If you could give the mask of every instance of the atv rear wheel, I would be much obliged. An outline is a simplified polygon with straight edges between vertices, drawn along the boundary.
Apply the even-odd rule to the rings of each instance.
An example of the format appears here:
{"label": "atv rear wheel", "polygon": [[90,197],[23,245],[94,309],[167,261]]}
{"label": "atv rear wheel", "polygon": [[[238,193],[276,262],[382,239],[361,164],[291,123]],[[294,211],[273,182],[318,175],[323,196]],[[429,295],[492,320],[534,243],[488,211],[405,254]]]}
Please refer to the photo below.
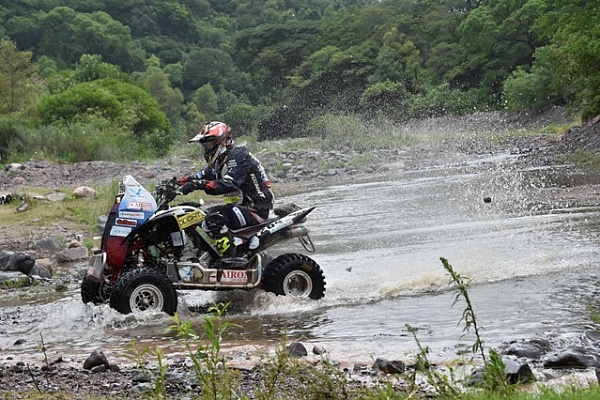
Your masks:
{"label": "atv rear wheel", "polygon": [[152,268],[135,268],[124,273],[117,281],[111,290],[110,303],[110,307],[123,314],[136,313],[140,313],[151,310],[156,311],[161,311],[171,315],[175,314],[177,307],[177,294],[166,274],[159,270]]}
{"label": "atv rear wheel", "polygon": [[326,283],[323,273],[319,265],[312,259],[302,254],[291,253],[282,255],[274,259],[267,267],[263,276],[263,288],[268,292],[298,298],[303,298],[320,299],[324,296]]}
{"label": "atv rear wheel", "polygon": [[110,291],[108,286],[103,282],[97,282],[92,280],[87,277],[84,277],[81,284],[81,295],[83,303],[87,303],[91,302],[95,305],[99,305],[107,302],[110,295]]}

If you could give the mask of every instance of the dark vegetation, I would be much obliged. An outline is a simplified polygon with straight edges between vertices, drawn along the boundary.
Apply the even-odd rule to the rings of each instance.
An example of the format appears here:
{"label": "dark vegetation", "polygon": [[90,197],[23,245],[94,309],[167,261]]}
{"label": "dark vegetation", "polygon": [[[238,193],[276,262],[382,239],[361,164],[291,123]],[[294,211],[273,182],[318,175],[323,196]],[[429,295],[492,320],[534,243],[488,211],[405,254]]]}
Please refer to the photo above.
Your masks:
{"label": "dark vegetation", "polygon": [[[357,118],[393,124],[415,118],[464,114],[488,110],[539,111],[557,105],[573,107],[587,120],[600,112],[600,52],[600,0],[382,0],[276,0],[272,1],[230,0],[13,0],[0,4],[0,156],[3,163],[33,158],[65,162],[103,159],[117,161],[163,156],[198,130],[204,120],[221,119],[233,126],[237,135],[257,140],[326,135],[331,126],[344,126]],[[364,131],[366,142],[378,132]]]}

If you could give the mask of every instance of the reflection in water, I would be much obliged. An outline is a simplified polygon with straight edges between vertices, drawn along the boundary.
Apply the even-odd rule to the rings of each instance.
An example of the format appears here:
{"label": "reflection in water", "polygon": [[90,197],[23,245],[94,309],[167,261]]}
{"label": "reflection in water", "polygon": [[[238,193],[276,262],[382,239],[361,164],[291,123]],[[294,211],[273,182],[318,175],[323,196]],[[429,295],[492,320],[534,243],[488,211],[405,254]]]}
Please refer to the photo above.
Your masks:
{"label": "reflection in water", "polygon": [[[571,340],[573,332],[582,330],[589,318],[586,306],[595,303],[598,294],[596,264],[600,231],[600,206],[586,206],[550,196],[556,188],[576,188],[579,184],[600,183],[599,174],[573,172],[565,168],[521,170],[489,159],[486,163],[399,173],[382,181],[341,185],[297,195],[284,200],[317,207],[306,222],[318,250],[312,256],[323,268],[327,281],[326,297],[321,301],[293,300],[260,291],[215,293],[191,291],[181,294],[179,312],[183,320],[192,320],[198,332],[205,310],[214,302],[232,302],[227,316],[229,341],[244,343],[278,342],[284,334],[290,339],[325,344],[331,354],[392,356],[416,350],[415,342],[406,325],[416,328],[419,340],[439,354],[455,355],[457,348],[472,344],[472,338],[459,327],[463,305],[453,306],[446,273],[439,259],[444,256],[462,276],[472,280],[470,294],[486,341],[490,346],[514,339],[543,336],[559,340]],[[97,307],[81,304],[77,287],[67,297],[43,304],[4,304],[0,328],[0,348],[16,353],[34,351],[42,334],[49,347],[57,352],[78,349],[84,354],[96,348],[126,346],[133,339],[141,343],[167,343],[175,340],[173,333],[166,330],[173,320],[163,314],[140,318],[117,314],[107,306]],[[299,242],[291,242],[279,248],[279,252],[302,252]],[[28,341],[17,348],[13,342],[22,337]],[[485,203],[483,197],[490,197],[493,201]]]}

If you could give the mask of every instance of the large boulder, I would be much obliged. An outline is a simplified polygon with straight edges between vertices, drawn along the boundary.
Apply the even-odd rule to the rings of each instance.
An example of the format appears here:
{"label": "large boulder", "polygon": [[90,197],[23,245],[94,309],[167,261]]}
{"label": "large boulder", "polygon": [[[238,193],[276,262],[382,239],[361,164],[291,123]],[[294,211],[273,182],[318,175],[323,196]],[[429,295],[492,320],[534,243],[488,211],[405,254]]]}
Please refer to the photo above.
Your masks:
{"label": "large boulder", "polygon": [[585,369],[591,367],[595,367],[599,365],[598,358],[595,354],[591,354],[583,349],[564,349],[559,351],[547,354],[542,358],[543,366],[546,368],[576,368]]}
{"label": "large boulder", "polygon": [[35,260],[29,255],[27,253],[19,252],[2,251],[0,254],[0,271],[17,271],[22,273],[28,275],[35,264]]}
{"label": "large boulder", "polygon": [[81,187],[77,187],[73,192],[74,197],[82,198],[95,198],[97,195],[97,191],[94,189],[90,187],[86,186],[79,186]]}
{"label": "large boulder", "polygon": [[57,262],[70,262],[88,258],[88,248],[81,246],[75,247],[66,249],[61,251],[56,254],[56,258]]}

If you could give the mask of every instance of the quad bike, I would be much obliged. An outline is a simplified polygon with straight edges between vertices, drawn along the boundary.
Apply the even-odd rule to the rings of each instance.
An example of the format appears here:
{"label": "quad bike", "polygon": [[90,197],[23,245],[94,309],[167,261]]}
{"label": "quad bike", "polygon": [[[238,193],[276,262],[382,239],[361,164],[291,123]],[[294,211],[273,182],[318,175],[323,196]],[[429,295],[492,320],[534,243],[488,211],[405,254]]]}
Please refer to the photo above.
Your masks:
{"label": "quad bike", "polygon": [[176,179],[163,181],[157,185],[153,196],[131,176],[127,176],[120,182],[120,189],[108,218],[101,241],[100,250],[95,251],[81,286],[81,295],[84,303],[102,304],[108,302],[112,308],[124,314],[143,312],[149,310],[160,311],[173,315],[178,308],[177,290],[250,290],[259,288],[276,294],[299,298],[321,299],[324,295],[326,282],[320,266],[312,259],[300,253],[288,253],[273,257],[264,251],[268,248],[291,238],[298,238],[306,251],[311,253],[316,250],[304,224],[307,215],[315,208],[300,208],[290,203],[274,209],[275,216],[260,224],[231,231],[236,244],[236,256],[224,258],[220,256],[211,237],[200,227],[208,211],[201,203],[186,202],[175,205],[168,204],[181,194]]}

